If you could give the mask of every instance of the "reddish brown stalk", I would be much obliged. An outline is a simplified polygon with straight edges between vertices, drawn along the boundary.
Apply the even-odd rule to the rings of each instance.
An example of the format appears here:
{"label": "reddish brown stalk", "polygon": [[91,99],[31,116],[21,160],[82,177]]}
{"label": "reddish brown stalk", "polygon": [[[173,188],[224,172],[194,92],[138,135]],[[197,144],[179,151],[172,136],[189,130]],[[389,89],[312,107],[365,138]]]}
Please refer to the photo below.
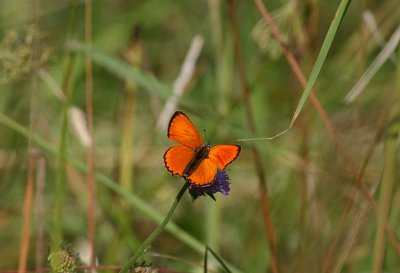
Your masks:
{"label": "reddish brown stalk", "polygon": [[[259,185],[263,219],[268,239],[271,258],[271,268],[273,273],[279,273],[279,265],[276,252],[275,236],[271,219],[268,190],[267,187],[264,170],[261,161],[261,157],[257,148],[251,144],[251,148],[259,181]],[[240,48],[238,31],[237,22],[234,3],[233,0],[227,0],[230,25],[232,29],[233,42],[235,51],[236,59],[242,90],[243,97],[245,105],[246,117],[249,128],[254,135],[256,130],[250,97],[250,91],[245,72],[244,65],[244,59]]]}
{"label": "reddish brown stalk", "polygon": [[44,208],[44,199],[43,194],[44,196],[45,174],[46,168],[45,164],[45,160],[42,156],[38,158],[37,162],[36,189],[35,208],[36,206],[36,238],[35,253],[36,269],[39,273],[43,270],[44,266],[44,257],[45,253],[44,238],[44,225],[45,227],[44,220],[45,215]]}
{"label": "reddish brown stalk", "polygon": [[34,184],[36,155],[32,151],[28,151],[28,166],[27,181],[24,199],[23,214],[23,224],[21,232],[20,251],[19,249],[20,257],[19,255],[18,273],[25,273],[26,271],[29,250],[30,240],[30,231],[32,215],[33,201]]}
{"label": "reddish brown stalk", "polygon": [[[88,201],[88,210],[87,214],[88,228],[88,238],[90,251],[89,255],[91,267],[95,265],[95,243],[96,221],[95,215],[96,207],[96,193],[95,172],[94,149],[93,126],[93,74],[92,61],[87,53],[85,62],[86,76],[86,110],[89,136],[91,140],[89,145],[87,148],[87,164],[88,168],[87,177]],[[86,0],[85,11],[85,40],[90,48],[92,44],[92,0]]]}
{"label": "reddish brown stalk", "polygon": [[[345,207],[344,212],[341,217],[338,228],[333,241],[326,256],[323,266],[322,272],[330,272],[330,264],[331,266],[330,260],[333,254],[336,249],[346,221],[346,219],[355,200],[358,189],[354,188],[354,189],[350,197],[349,197]],[[384,130],[385,126],[382,122],[378,129],[374,139],[369,147],[364,160],[359,171],[359,173],[356,179],[356,183],[360,183],[364,175],[367,166],[369,162],[372,157],[381,135],[383,130]],[[386,226],[386,230],[388,237],[397,253],[400,257],[400,247],[398,243],[395,235],[388,224]]]}
{"label": "reddish brown stalk", "polygon": [[330,260],[332,256],[338,245],[340,237],[342,234],[347,217],[351,209],[354,202],[355,197],[358,191],[357,189],[354,189],[350,197],[349,197],[343,212],[340,219],[339,224],[337,228],[337,231],[328,251],[328,253],[326,257],[325,258],[322,269],[322,272],[329,272],[331,264]]}
{"label": "reddish brown stalk", "polygon": [[[352,172],[356,178],[355,180],[356,184],[364,195],[365,195],[370,204],[376,212],[377,207],[377,203],[370,193],[368,188],[361,177],[358,180],[359,174],[356,164],[355,164],[342,146],[337,136],[336,131],[316,96],[312,91],[310,97],[311,101],[321,118],[329,135],[335,143],[340,154],[343,158],[350,166]],[[307,81],[297,61],[281,38],[280,33],[268,11],[261,0],[254,0],[265,21],[275,38],[280,44],[283,50],[287,60],[294,74],[304,89],[307,83]],[[389,234],[389,238],[394,246],[396,250],[400,248],[397,240],[390,226],[386,222],[386,229]]]}

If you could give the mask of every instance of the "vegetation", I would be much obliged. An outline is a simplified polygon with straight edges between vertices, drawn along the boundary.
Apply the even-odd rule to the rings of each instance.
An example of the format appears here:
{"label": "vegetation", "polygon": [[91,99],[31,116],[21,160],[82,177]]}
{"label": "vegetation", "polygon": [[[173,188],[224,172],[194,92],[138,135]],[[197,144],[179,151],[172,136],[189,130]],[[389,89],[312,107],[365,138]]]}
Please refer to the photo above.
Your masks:
{"label": "vegetation", "polygon": [[[316,0],[254,1],[224,0],[190,1],[30,1],[2,1],[0,12],[0,272],[72,272],[94,269],[107,272],[128,271],[132,265],[137,272],[203,272],[205,261],[209,272],[303,272],[398,272],[400,267],[400,230],[399,151],[400,71],[398,67],[400,31],[400,3],[395,0],[373,1],[320,1]],[[215,194],[216,201],[206,195],[193,200],[185,190],[183,178],[171,175],[164,166],[163,154],[172,144],[167,137],[167,125],[172,114],[179,109],[187,114],[210,144],[228,143],[242,145],[241,154],[226,170],[231,182],[229,195]]]}

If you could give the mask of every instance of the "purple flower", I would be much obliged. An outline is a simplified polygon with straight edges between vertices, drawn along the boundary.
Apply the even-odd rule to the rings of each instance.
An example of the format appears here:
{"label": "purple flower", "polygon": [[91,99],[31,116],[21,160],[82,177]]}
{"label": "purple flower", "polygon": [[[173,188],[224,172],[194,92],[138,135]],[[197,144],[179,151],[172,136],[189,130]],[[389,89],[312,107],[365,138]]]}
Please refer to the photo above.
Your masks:
{"label": "purple flower", "polygon": [[189,192],[194,200],[201,196],[209,195],[211,198],[215,200],[214,194],[218,192],[220,192],[224,195],[228,195],[230,190],[229,184],[230,184],[229,178],[225,171],[218,169],[217,172],[216,176],[214,180],[210,185],[204,186],[197,186],[189,182],[188,185]]}

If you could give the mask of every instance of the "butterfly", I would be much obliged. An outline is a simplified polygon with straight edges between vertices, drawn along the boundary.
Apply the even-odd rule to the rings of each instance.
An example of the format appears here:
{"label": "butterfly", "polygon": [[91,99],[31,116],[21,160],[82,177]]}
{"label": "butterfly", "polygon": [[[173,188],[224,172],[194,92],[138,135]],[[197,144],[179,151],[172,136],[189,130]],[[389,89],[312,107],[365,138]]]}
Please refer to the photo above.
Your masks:
{"label": "butterfly", "polygon": [[164,153],[164,162],[167,169],[174,175],[178,175],[184,178],[190,183],[196,186],[207,186],[213,183],[217,174],[217,169],[223,170],[234,160],[238,157],[241,149],[240,145],[218,145],[212,146],[206,143],[204,143],[197,129],[188,117],[182,111],[177,111],[172,115],[168,128],[168,138],[172,141],[178,142],[180,144],[171,147]]}

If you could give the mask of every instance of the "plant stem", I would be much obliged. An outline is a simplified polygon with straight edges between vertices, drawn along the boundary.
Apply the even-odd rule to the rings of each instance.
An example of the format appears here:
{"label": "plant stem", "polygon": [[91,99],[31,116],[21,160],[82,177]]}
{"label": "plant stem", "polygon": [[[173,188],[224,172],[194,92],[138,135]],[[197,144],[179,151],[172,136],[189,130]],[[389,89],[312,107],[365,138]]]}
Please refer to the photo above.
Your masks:
{"label": "plant stem", "polygon": [[[87,217],[87,223],[88,225],[87,230],[89,246],[89,263],[91,266],[95,266],[95,248],[96,226],[96,190],[95,167],[95,149],[93,127],[94,127],[93,122],[93,69],[92,60],[88,54],[86,54],[85,59],[86,88],[85,93],[86,97],[85,101],[86,106],[87,124],[87,128],[90,140],[90,143],[87,148],[86,153],[88,171],[86,177],[88,198]],[[92,22],[93,7],[92,0],[85,0],[85,42],[91,49],[93,37],[92,31],[93,27]],[[94,270],[89,271],[94,273]]]}
{"label": "plant stem", "polygon": [[27,266],[29,254],[30,236],[30,228],[32,224],[32,213],[33,203],[35,172],[36,156],[33,150],[28,150],[28,166],[27,181],[24,199],[23,210],[23,220],[21,232],[20,250],[20,254],[18,268],[18,273],[25,273]]}
{"label": "plant stem", "polygon": [[187,189],[187,185],[186,182],[177,195],[174,202],[171,207],[168,213],[162,222],[136,251],[135,253],[124,266],[119,273],[125,273],[129,271],[130,269],[140,257],[143,253],[151,244],[161,233],[165,228],[173,214],[176,208],[184,193],[185,193]]}

